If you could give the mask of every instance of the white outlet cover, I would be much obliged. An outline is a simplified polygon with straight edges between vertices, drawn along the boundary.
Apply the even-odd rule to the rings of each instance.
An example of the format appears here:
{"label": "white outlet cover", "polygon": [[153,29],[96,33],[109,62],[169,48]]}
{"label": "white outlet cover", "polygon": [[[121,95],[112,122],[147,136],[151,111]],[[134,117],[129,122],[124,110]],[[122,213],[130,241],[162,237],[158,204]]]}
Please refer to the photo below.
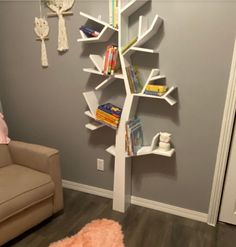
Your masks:
{"label": "white outlet cover", "polygon": [[104,171],[104,160],[102,159],[97,159],[97,170],[102,171]]}

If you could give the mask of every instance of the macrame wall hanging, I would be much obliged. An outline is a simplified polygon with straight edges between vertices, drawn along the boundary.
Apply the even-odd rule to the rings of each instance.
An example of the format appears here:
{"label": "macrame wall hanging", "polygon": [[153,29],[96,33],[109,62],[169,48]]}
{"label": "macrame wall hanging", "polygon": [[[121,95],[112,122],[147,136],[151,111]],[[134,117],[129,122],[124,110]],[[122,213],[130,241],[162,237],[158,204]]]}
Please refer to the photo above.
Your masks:
{"label": "macrame wall hanging", "polygon": [[65,22],[64,15],[71,15],[74,13],[67,11],[70,9],[71,9],[74,3],[74,0],[47,0],[46,3],[49,9],[56,13],[50,13],[49,12],[48,17],[51,17],[58,16],[59,20],[58,21],[58,51],[63,52],[68,50],[69,49],[67,36]]}
{"label": "macrame wall hanging", "polygon": [[34,30],[38,37],[39,37],[37,40],[41,41],[41,61],[42,67],[48,67],[48,62],[47,53],[46,49],[45,40],[48,40],[49,28],[49,27],[48,23],[46,19],[42,17],[41,0],[40,3],[40,17],[35,17],[35,25]]}

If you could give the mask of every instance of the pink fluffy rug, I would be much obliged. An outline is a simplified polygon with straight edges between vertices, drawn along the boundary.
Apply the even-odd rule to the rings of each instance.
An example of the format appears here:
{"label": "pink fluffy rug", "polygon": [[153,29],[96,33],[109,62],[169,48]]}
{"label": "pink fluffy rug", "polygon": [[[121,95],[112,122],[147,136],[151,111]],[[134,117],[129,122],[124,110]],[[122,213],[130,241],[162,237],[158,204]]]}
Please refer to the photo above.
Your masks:
{"label": "pink fluffy rug", "polygon": [[112,220],[104,219],[98,219],[100,220],[95,220],[91,222],[86,225],[76,234],[71,237],[66,238],[62,240],[53,243],[48,247],[125,247],[123,241],[123,236],[120,224]]}

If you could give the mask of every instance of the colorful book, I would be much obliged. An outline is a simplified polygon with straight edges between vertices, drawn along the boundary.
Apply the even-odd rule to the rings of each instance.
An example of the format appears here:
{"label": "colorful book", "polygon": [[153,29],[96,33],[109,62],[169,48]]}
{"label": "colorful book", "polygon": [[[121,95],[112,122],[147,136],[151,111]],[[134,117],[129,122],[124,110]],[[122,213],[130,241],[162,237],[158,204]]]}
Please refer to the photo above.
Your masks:
{"label": "colorful book", "polygon": [[98,110],[99,109],[105,112],[118,117],[120,118],[121,116],[122,110],[121,108],[110,103],[108,103],[98,106]]}
{"label": "colorful book", "polygon": [[135,42],[136,44],[136,42],[138,39],[138,37],[135,37],[131,39],[126,45],[121,48],[121,52],[122,54],[126,52],[124,51],[127,51]]}
{"label": "colorful book", "polygon": [[126,127],[126,143],[127,151],[128,155],[136,155],[138,151],[143,145],[143,137],[142,126],[140,120],[137,118],[135,118],[128,121],[127,120]]}
{"label": "colorful book", "polygon": [[93,29],[85,26],[81,26],[80,29],[80,30],[84,32],[86,36],[91,37],[95,37],[99,36],[100,33]]}

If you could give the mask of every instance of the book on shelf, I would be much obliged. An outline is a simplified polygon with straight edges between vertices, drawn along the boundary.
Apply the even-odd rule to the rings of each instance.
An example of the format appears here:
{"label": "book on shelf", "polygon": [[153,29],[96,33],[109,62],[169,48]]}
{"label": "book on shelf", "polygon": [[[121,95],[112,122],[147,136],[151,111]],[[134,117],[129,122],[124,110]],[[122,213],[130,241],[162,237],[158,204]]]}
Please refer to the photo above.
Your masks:
{"label": "book on shelf", "polygon": [[120,0],[109,0],[109,24],[115,28],[118,28],[118,1]]}
{"label": "book on shelf", "polygon": [[85,26],[81,26],[80,29],[87,37],[98,37],[100,33],[97,31],[89,27]]}
{"label": "book on shelf", "polygon": [[128,80],[130,87],[131,93],[139,93],[142,89],[142,84],[140,79],[139,72],[137,66],[134,66],[130,65],[126,67],[126,69]]}
{"label": "book on shelf", "polygon": [[121,52],[122,54],[126,52],[131,46],[137,42],[138,38],[139,37],[135,37],[133,38],[125,45],[121,48]]}
{"label": "book on shelf", "polygon": [[145,88],[144,94],[158,96],[162,96],[167,92],[168,88],[167,86],[161,85],[152,84],[148,84]]}
{"label": "book on shelf", "polygon": [[121,108],[110,103],[105,103],[107,104],[99,105],[96,111],[96,120],[97,120],[111,127],[116,129],[118,127],[122,111],[122,109]]}
{"label": "book on shelf", "polygon": [[111,45],[107,46],[105,53],[103,67],[103,73],[106,75],[114,75],[115,72],[119,69],[120,65],[119,57],[118,52],[118,47],[115,45]]}
{"label": "book on shelf", "polygon": [[135,118],[126,122],[126,148],[128,155],[136,155],[138,151],[143,145],[143,135],[142,126],[140,120],[141,119]]}

